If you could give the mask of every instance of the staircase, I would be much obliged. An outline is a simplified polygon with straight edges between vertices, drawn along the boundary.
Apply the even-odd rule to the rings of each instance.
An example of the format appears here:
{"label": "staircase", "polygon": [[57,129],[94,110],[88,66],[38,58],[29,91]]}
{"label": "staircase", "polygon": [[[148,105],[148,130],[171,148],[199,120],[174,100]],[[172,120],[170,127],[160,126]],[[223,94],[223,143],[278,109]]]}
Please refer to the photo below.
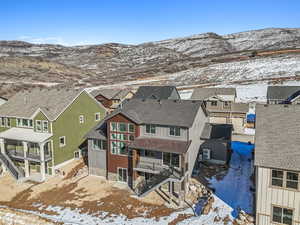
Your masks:
{"label": "staircase", "polygon": [[172,174],[173,173],[169,170],[165,169],[159,174],[154,176],[148,180],[147,181],[145,180],[140,183],[135,190],[136,194],[140,197],[142,197],[146,195],[162,185],[169,181],[169,179]]}
{"label": "staircase", "polygon": [[5,154],[0,152],[0,162],[5,165],[5,166],[7,169],[16,180],[20,179],[20,178],[24,177],[24,171],[20,168],[17,167],[12,161],[9,157],[9,156]]}

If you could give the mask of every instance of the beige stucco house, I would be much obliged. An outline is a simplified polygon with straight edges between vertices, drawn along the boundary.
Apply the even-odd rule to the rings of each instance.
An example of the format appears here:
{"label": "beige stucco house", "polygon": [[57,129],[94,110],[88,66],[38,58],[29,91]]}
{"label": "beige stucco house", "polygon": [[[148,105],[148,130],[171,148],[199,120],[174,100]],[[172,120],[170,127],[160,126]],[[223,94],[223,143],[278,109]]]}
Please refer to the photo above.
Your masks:
{"label": "beige stucco house", "polygon": [[191,99],[196,100],[201,100],[205,102],[205,106],[209,116],[209,123],[229,124],[233,124],[233,133],[244,133],[245,122],[247,111],[248,113],[249,108],[248,104],[240,103],[235,103],[236,95],[236,88],[196,88],[193,93]]}

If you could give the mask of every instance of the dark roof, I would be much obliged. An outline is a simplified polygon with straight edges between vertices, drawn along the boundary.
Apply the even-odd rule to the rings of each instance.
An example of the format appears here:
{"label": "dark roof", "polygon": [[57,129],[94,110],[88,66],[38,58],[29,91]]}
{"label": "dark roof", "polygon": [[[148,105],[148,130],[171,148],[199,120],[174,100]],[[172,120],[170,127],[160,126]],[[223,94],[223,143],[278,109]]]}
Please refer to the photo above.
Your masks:
{"label": "dark roof", "polygon": [[90,130],[85,136],[85,138],[91,139],[95,139],[106,140],[107,138],[107,133],[106,124],[104,120],[102,120],[102,121]]}
{"label": "dark roof", "polygon": [[127,117],[129,119],[138,124],[151,124],[164,125],[184,127],[191,127],[197,114],[199,110],[203,110],[203,114],[207,112],[203,109],[203,101],[181,100],[164,100],[142,99],[131,99],[129,100],[125,100],[121,106],[115,110],[109,115],[104,119],[106,120],[120,113]]}
{"label": "dark roof", "polygon": [[128,89],[103,89],[99,90],[93,90],[90,94],[95,97],[99,95],[101,95],[106,98],[109,99],[121,99],[125,97],[131,91]]}
{"label": "dark roof", "polygon": [[256,121],[255,150],[255,165],[264,167],[277,168],[289,170],[295,170],[300,171],[300,105],[256,105]]}
{"label": "dark roof", "polygon": [[293,94],[298,91],[300,91],[300,86],[268,86],[267,91],[267,99],[270,100],[274,99],[275,100],[284,100],[291,96]]}
{"label": "dark roof", "polygon": [[180,141],[164,139],[156,138],[138,138],[131,142],[128,147],[134,149],[134,148],[139,149],[152,150],[164,152],[178,153],[179,154],[186,153],[188,149],[191,142],[192,141]]}
{"label": "dark roof", "polygon": [[204,140],[213,139],[218,139],[229,140],[231,136],[231,134],[233,127],[231,124],[218,124],[206,123],[202,131],[201,137],[200,138]]}
{"label": "dark roof", "polygon": [[236,96],[236,89],[234,88],[195,88],[193,92],[191,98],[191,99],[200,100],[205,100],[211,97],[218,95],[231,95]]}
{"label": "dark roof", "polygon": [[[147,99],[180,99],[180,97],[177,90],[175,86],[143,86],[139,87],[135,95],[134,94],[134,98]],[[172,96],[173,91],[176,91],[176,96]]]}

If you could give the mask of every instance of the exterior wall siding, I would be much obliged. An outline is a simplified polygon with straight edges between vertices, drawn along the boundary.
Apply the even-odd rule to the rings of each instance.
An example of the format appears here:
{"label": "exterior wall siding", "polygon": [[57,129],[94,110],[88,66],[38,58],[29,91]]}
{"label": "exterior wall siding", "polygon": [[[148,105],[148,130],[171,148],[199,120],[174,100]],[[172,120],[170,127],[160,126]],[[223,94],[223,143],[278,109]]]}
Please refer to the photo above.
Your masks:
{"label": "exterior wall siding", "polygon": [[156,133],[154,134],[147,134],[146,131],[146,125],[141,125],[140,128],[140,132],[141,136],[146,137],[151,137],[155,138],[155,137],[163,139],[174,140],[178,140],[185,141],[187,140],[187,136],[188,130],[187,128],[181,128],[180,133],[181,131],[181,136],[170,136],[169,133],[169,126],[161,126],[157,125],[156,128]]}
{"label": "exterior wall siding", "polygon": [[[79,145],[83,143],[84,139],[84,135],[93,127],[100,121],[95,121],[95,113],[100,112],[101,119],[103,119],[106,113],[105,109],[101,106],[85,92],[82,92],[80,96],[59,116],[57,120],[53,122],[52,126],[53,130],[53,136],[52,138],[53,142],[54,166],[68,160],[72,159],[74,156],[74,151],[78,150]],[[59,137],[63,136],[67,137],[66,138],[66,144],[63,148],[59,146]],[[84,123],[82,124],[79,123],[79,115],[84,115]]]}
{"label": "exterior wall siding", "polygon": [[[107,121],[107,128],[108,144],[107,156],[108,162],[108,166],[107,168],[109,173],[117,173],[117,168],[120,167],[124,168],[128,168],[129,164],[129,157],[126,155],[121,155],[113,154],[111,153],[110,132],[110,123],[113,122],[118,122],[131,123],[135,125],[135,137],[138,137],[140,133],[140,131],[139,126],[124,116],[120,114],[117,115],[111,118]],[[110,176],[109,174],[108,179]]]}
{"label": "exterior wall siding", "polygon": [[106,177],[107,176],[107,172],[106,167],[107,169],[106,158],[106,150],[97,150],[93,148],[93,141],[94,140],[90,139],[88,141],[88,156],[89,174],[91,175],[102,176]]}
{"label": "exterior wall siding", "polygon": [[203,111],[201,107],[200,107],[198,112],[196,116],[192,127],[190,128],[189,129],[188,140],[190,140],[192,141],[189,147],[188,152],[188,165],[189,175],[191,178],[192,173],[197,157],[200,147],[200,146],[203,142],[200,138],[202,131],[206,122],[208,122],[208,119]]}
{"label": "exterior wall siding", "polygon": [[295,191],[287,189],[279,188],[272,187],[270,184],[271,180],[271,169],[267,168],[257,167],[257,186],[256,191],[257,189],[256,204],[256,225],[274,225],[277,223],[272,223],[272,205],[274,205],[293,209],[293,225],[300,225],[300,191]]}

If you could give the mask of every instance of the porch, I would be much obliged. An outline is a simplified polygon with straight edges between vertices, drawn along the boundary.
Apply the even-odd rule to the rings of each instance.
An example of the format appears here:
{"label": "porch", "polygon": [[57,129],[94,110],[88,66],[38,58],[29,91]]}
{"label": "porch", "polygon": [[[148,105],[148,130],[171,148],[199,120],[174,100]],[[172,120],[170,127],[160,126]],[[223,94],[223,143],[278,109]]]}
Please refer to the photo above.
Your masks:
{"label": "porch", "polygon": [[6,166],[4,162],[4,167],[9,170],[13,167],[15,168],[13,169],[19,171],[19,175],[15,178],[18,179],[24,176],[28,178],[29,177],[34,175],[36,176],[40,175],[41,179],[38,180],[45,180],[46,176],[48,172],[48,163],[51,161],[52,157],[51,141],[49,139],[53,135],[49,133],[42,133],[34,132],[33,129],[19,128],[12,128],[8,130],[0,133],[0,147],[2,158],[6,159]]}

